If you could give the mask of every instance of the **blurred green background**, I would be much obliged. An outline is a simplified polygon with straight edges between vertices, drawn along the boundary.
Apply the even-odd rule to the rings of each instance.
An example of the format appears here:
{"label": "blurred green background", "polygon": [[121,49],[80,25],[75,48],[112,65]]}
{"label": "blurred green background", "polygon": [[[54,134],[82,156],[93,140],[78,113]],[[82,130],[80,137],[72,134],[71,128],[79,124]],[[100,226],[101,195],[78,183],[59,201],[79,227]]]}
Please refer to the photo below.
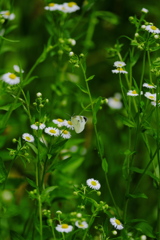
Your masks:
{"label": "blurred green background", "polygon": [[[100,96],[107,98],[120,91],[118,76],[112,73],[113,63],[119,59],[108,54],[107,49],[114,46],[121,35],[125,35],[134,38],[135,28],[129,21],[129,16],[135,16],[140,17],[142,7],[147,8],[149,12],[146,19],[159,27],[160,23],[159,13],[160,9],[160,1],[143,1],[107,0],[93,1],[89,1],[75,1],[81,7],[88,4],[84,13],[82,10],[70,14],[68,18],[69,24],[69,30],[63,34],[76,40],[76,45],[71,49],[78,55],[83,52],[86,56],[87,68],[87,76],[95,75],[94,79],[89,82],[92,95],[94,99]],[[16,43],[7,42],[1,39],[0,74],[12,71],[14,64],[20,65],[24,70],[26,75],[42,52],[48,41],[49,37],[48,29],[49,23],[48,12],[44,10],[44,6],[50,1],[32,0],[33,1],[24,0],[20,0],[12,1],[0,0],[0,10],[11,9],[16,15],[15,20],[4,23],[15,28],[10,33],[6,33],[4,37],[15,40],[20,40]],[[32,105],[38,91],[51,101],[45,109],[45,113],[50,119],[61,118],[67,119],[74,114],[78,114],[82,111],[81,102],[85,105],[89,104],[87,96],[77,88],[74,82],[84,85],[82,71],[78,68],[73,69],[69,62],[69,57],[66,52],[60,57],[56,49],[54,53],[52,52],[48,54],[44,62],[38,65],[32,74],[38,77],[30,84],[23,88],[25,92],[29,91],[31,99],[31,111],[34,116],[34,109]],[[125,157],[124,152],[128,147],[128,128],[123,125],[121,120],[124,110],[112,110],[106,105],[98,112],[98,130],[102,136],[106,157],[109,163],[109,178],[113,194],[120,209],[122,209],[124,204],[125,182],[122,176],[122,165]],[[104,176],[102,173],[101,163],[96,149],[94,132],[90,112],[83,113],[89,119],[84,132],[79,135],[73,134],[73,138],[68,148],[75,144],[77,139],[81,138],[85,139],[83,143],[78,144],[79,151],[86,149],[87,151],[81,164],[72,171],[65,172],[70,180],[76,183],[85,183],[86,179],[94,177],[99,180],[102,185],[102,199],[112,206],[112,203],[105,182]],[[152,179],[146,176],[143,180],[140,187],[140,192],[144,192],[149,198],[130,201],[128,219],[137,218],[143,218],[153,225],[156,220],[156,189],[154,188]],[[8,169],[11,158],[6,148],[16,147],[12,142],[12,138],[18,138],[25,132],[31,132],[29,120],[21,107],[13,112],[6,128],[1,137],[1,149]],[[17,180],[13,184],[17,188],[21,186],[22,182],[17,179],[28,175],[29,171],[25,169],[24,165],[18,159],[13,168],[11,177],[16,175]],[[135,158],[135,165],[141,167],[146,165],[148,161],[148,157],[144,146],[140,139],[138,152]],[[138,84],[140,80],[141,64],[141,59],[138,65],[135,66],[134,77]],[[124,44],[122,50],[122,56],[125,56],[130,43],[126,38],[121,38],[119,41]],[[6,102],[12,102],[12,97],[8,97],[8,93],[3,93],[0,98],[1,107]],[[58,172],[56,181],[65,181],[65,177]],[[53,36],[52,45],[58,43],[59,36]],[[135,174],[133,181],[135,185],[139,178],[139,174]],[[59,26],[59,22],[55,22],[57,27],[63,30],[63,26]],[[63,3],[63,1],[57,1],[58,4]],[[5,113],[1,110],[1,116]],[[75,22],[79,19],[79,23]]]}

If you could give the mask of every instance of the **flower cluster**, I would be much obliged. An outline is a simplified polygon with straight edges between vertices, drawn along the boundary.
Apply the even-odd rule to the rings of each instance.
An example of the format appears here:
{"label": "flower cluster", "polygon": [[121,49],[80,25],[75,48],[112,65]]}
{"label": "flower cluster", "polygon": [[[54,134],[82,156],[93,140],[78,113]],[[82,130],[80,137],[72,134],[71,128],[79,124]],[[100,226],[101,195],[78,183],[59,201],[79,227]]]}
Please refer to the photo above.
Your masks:
{"label": "flower cluster", "polygon": [[15,18],[15,14],[14,13],[10,13],[10,11],[6,10],[5,11],[1,11],[0,14],[2,17],[3,18],[7,20],[14,20]]}
{"label": "flower cluster", "polygon": [[13,73],[14,72],[9,72],[2,75],[0,78],[2,81],[10,85],[15,85],[20,83],[20,79],[19,74],[24,72],[18,65],[14,65],[13,68],[15,72]]}
{"label": "flower cluster", "polygon": [[71,13],[76,11],[80,9],[80,7],[74,2],[68,2],[66,3],[61,4],[53,3],[49,3],[46,7],[45,5],[45,10],[53,11],[57,10],[65,13]]}
{"label": "flower cluster", "polygon": [[128,72],[123,69],[125,68],[122,68],[126,65],[125,62],[120,61],[116,61],[116,63],[115,61],[113,66],[117,68],[113,70],[112,69],[112,73],[120,73],[127,74]]}

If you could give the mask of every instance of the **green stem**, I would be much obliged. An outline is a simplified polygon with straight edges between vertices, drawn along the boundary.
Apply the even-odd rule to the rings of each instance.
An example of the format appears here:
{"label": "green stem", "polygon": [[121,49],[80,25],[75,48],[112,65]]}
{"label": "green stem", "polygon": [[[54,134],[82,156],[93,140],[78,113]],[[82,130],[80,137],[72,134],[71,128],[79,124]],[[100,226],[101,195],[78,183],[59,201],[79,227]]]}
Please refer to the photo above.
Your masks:
{"label": "green stem", "polygon": [[[92,115],[93,117],[95,113],[94,112],[94,107],[92,98],[89,87],[85,71],[83,66],[81,62],[80,63],[80,64],[83,74],[86,85],[87,90],[89,97],[90,103],[91,105]],[[103,160],[103,156],[101,150],[100,141],[98,135],[97,127],[94,118],[93,120],[94,130],[95,132],[97,145],[98,151],[99,157],[100,155],[101,163]],[[105,177],[107,186],[112,200],[114,205],[117,212],[118,217],[120,215],[116,204],[114,199],[109,183],[108,176],[105,172]]]}

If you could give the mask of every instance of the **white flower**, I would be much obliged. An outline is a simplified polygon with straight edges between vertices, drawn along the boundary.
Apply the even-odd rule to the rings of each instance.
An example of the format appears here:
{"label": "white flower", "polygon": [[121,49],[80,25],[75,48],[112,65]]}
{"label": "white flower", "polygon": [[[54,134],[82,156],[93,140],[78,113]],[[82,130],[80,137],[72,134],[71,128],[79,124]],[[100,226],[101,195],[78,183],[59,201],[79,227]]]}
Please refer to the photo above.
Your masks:
{"label": "white flower", "polygon": [[1,76],[2,81],[3,81],[11,85],[14,85],[20,83],[20,78],[18,77],[14,74],[9,72],[10,73],[7,73]]}
{"label": "white flower", "polygon": [[151,33],[155,33],[159,34],[160,32],[160,31],[156,26],[152,25],[148,25],[145,27],[145,31],[146,30]]}
{"label": "white flower", "polygon": [[136,90],[129,90],[127,93],[128,96],[138,96],[139,95]]}
{"label": "white flower", "polygon": [[41,129],[41,130],[45,128],[46,127],[44,123],[42,123],[36,122],[36,123],[31,125],[31,128],[35,130]]}
{"label": "white flower", "polygon": [[115,61],[113,66],[118,68],[122,67],[126,65],[125,62],[120,61],[116,61],[116,63]]}
{"label": "white flower", "polygon": [[45,133],[46,133],[52,136],[59,136],[60,134],[60,133],[59,129],[51,127],[47,127],[46,129],[45,127],[45,131],[44,129]]}
{"label": "white flower", "polygon": [[141,12],[145,13],[148,13],[148,9],[144,8],[143,9],[142,7]]}
{"label": "white flower", "polygon": [[152,89],[152,88],[156,88],[156,86],[152,84],[144,83],[143,86],[144,87]]}
{"label": "white flower", "polygon": [[107,103],[110,108],[117,109],[121,109],[123,106],[122,102],[120,101],[121,97],[121,94],[117,93],[113,96],[115,97],[111,97],[107,99],[109,101]]}
{"label": "white flower", "polygon": [[76,220],[75,225],[79,228],[85,229],[88,228],[88,223],[85,221],[80,222],[82,221],[77,221]]}
{"label": "white flower", "polygon": [[112,73],[120,73],[127,74],[129,73],[122,68],[123,67],[118,67],[117,69],[113,70],[112,69]]}
{"label": "white flower", "polygon": [[146,235],[141,235],[140,238],[140,240],[147,240],[147,239]]}
{"label": "white flower", "polygon": [[151,92],[146,92],[144,95],[145,97],[151,100],[156,101],[156,93],[154,94],[149,93]]}
{"label": "white flower", "polygon": [[65,120],[63,120],[59,118],[60,119],[55,119],[51,121],[59,126],[59,127],[64,126]]}
{"label": "white flower", "polygon": [[69,56],[71,57],[74,56],[74,52],[69,52]]}
{"label": "white flower", "polygon": [[61,5],[54,3],[49,3],[48,5],[44,7],[46,11],[47,10],[52,11],[59,10],[59,6]]}
{"label": "white flower", "polygon": [[34,142],[34,137],[30,134],[26,133],[25,132],[22,136],[23,139],[28,142]]}
{"label": "white flower", "polygon": [[73,130],[74,130],[74,127],[71,121],[69,120],[64,120],[64,126],[65,126],[70,129]]}
{"label": "white flower", "polygon": [[16,72],[20,73],[21,71],[23,74],[24,70],[22,69],[17,65],[14,65],[13,68]]}
{"label": "white flower", "polygon": [[13,20],[15,18],[15,14],[14,13],[10,13],[10,11],[6,10],[8,11],[1,11],[0,14],[0,16],[1,14],[4,19]]}
{"label": "white flower", "polygon": [[121,230],[124,228],[122,224],[119,220],[114,217],[112,218],[110,218],[110,222],[116,229]]}
{"label": "white flower", "polygon": [[73,46],[77,45],[76,44],[76,40],[74,39],[70,39],[72,38],[68,39],[68,42]]}
{"label": "white flower", "polygon": [[58,224],[55,229],[59,232],[66,232],[67,233],[72,231],[73,230],[73,226],[66,224]]}
{"label": "white flower", "polygon": [[[157,103],[156,101],[151,101],[151,104],[156,107]],[[158,102],[158,108],[160,105],[160,99]]]}
{"label": "white flower", "polygon": [[92,178],[90,180],[89,178],[86,182],[89,187],[96,190],[99,190],[101,186],[98,180],[96,180]]}
{"label": "white flower", "polygon": [[61,11],[67,13],[71,13],[76,11],[80,9],[80,7],[74,2],[69,2],[67,3],[63,3],[62,5],[58,5],[60,6],[59,9]]}
{"label": "white flower", "polygon": [[61,135],[64,139],[68,139],[71,138],[71,135],[69,131],[65,130],[61,130]]}

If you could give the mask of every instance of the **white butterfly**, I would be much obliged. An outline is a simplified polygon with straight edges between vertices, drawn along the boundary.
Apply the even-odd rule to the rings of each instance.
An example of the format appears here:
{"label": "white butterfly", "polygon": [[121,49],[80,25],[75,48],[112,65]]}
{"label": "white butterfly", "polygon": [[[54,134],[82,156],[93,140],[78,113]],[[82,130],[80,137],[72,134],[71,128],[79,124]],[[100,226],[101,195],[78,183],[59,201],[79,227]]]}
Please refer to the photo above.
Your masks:
{"label": "white butterfly", "polygon": [[84,116],[80,116],[76,115],[76,116],[71,117],[71,121],[74,127],[76,133],[80,133],[84,130],[86,122],[87,122],[87,118]]}

